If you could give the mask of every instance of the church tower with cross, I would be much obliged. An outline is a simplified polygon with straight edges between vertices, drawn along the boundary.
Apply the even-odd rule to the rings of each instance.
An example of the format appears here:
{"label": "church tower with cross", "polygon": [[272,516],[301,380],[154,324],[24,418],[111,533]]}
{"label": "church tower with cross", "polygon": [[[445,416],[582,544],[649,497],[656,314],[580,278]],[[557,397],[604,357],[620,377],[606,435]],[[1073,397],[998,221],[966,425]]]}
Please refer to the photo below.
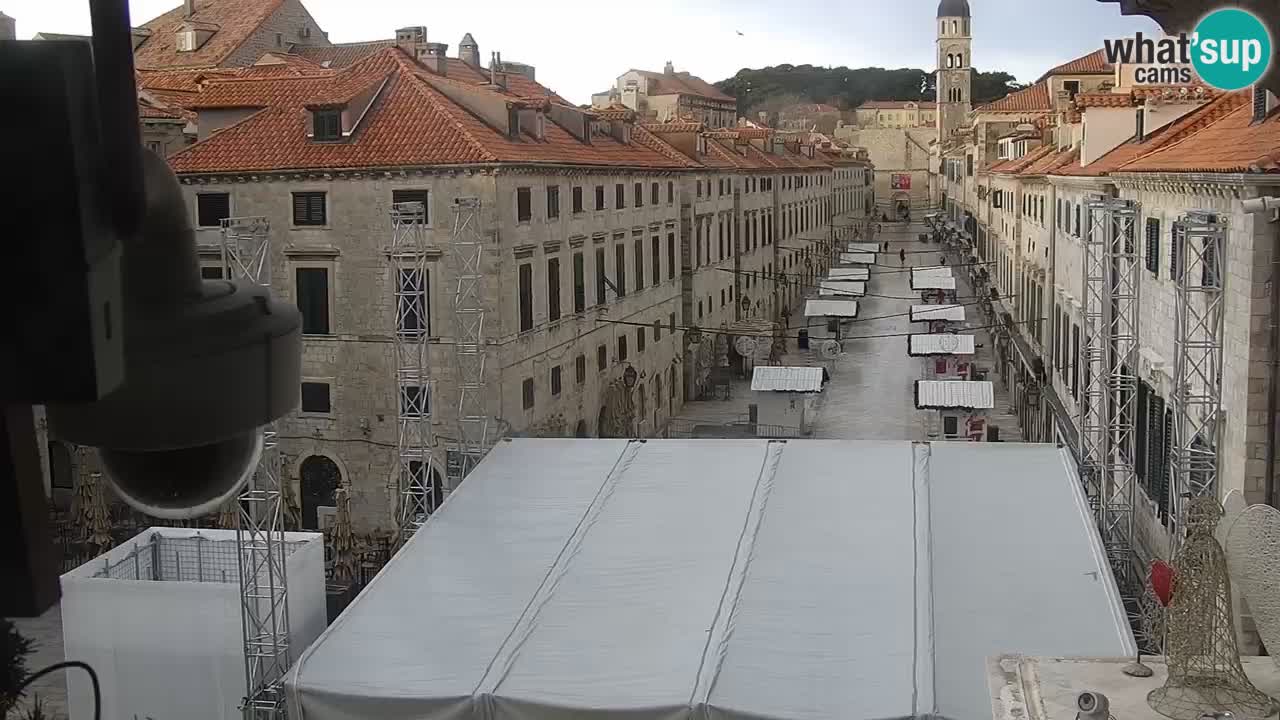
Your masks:
{"label": "church tower with cross", "polygon": [[936,85],[938,109],[936,121],[940,141],[964,124],[968,112],[972,109],[971,16],[968,0],[940,0],[937,15],[937,62]]}

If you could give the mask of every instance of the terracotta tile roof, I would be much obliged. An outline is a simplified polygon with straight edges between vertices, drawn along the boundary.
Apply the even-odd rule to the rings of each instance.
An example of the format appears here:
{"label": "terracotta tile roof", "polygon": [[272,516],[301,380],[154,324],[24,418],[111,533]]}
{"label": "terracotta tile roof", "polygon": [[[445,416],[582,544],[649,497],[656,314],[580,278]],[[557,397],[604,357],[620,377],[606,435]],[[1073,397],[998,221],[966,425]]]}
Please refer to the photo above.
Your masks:
{"label": "terracotta tile roof", "polygon": [[1012,93],[998,100],[976,107],[975,112],[1015,112],[1019,113],[1038,112],[1048,112],[1052,110],[1052,106],[1047,83],[1042,80],[1026,88]]}
{"label": "terracotta tile roof", "polygon": [[1211,100],[1223,94],[1220,90],[1204,85],[1195,84],[1184,86],[1138,86],[1132,89],[1133,97],[1144,99],[1154,97],[1158,97],[1162,99],[1180,99],[1185,98],[1190,101],[1201,100]]}
{"label": "terracotta tile roof", "polygon": [[1081,108],[1094,107],[1132,107],[1136,104],[1134,96],[1128,92],[1091,92],[1077,94],[1074,101],[1076,106]]}
{"label": "terracotta tile roof", "polygon": [[1105,55],[1105,49],[1100,49],[1053,68],[1040,77],[1038,83],[1051,76],[1060,75],[1109,74],[1114,72],[1114,66],[1107,62]]}
{"label": "terracotta tile roof", "polygon": [[322,67],[318,64],[300,55],[287,53],[273,53],[265,54],[252,65],[242,69],[236,76],[244,78],[291,77],[313,75],[332,75],[332,71]]}
{"label": "terracotta tile roof", "polygon": [[703,129],[702,123],[694,121],[680,121],[676,122],[656,123],[645,124],[644,127],[651,132],[660,134],[667,133],[683,133],[698,132]]}
{"label": "terracotta tile roof", "polygon": [[635,112],[626,106],[615,104],[608,107],[591,111],[602,120],[633,120],[635,117]]}
{"label": "terracotta tile roof", "polygon": [[[606,135],[595,134],[587,145],[548,119],[544,138],[508,137],[448,98],[421,77],[425,71],[396,48],[379,52],[331,77],[299,77],[263,80],[232,80],[212,84],[201,96],[226,95],[220,100],[263,109],[168,158],[177,173],[263,172],[282,170],[327,170],[488,163],[579,165],[657,169],[675,169],[689,166],[687,159],[679,159],[668,150],[655,149],[656,138],[642,128],[632,136],[638,140],[626,145]],[[342,142],[317,143],[306,138],[309,120],[306,106],[335,92],[334,88],[350,87],[382,77],[389,79],[350,138]]]}
{"label": "terracotta tile roof", "polygon": [[647,94],[652,95],[685,94],[699,96],[722,101],[734,101],[735,99],[698,77],[686,72],[677,72],[670,74],[634,69],[631,71],[636,72],[645,77],[648,83]]}
{"label": "terracotta tile roof", "polygon": [[[250,37],[282,4],[284,0],[195,0],[195,11],[191,17],[185,17],[183,4],[144,24],[153,33],[135,51],[135,66],[141,68],[211,67],[220,65]],[[179,52],[176,48],[176,32],[186,22],[217,29],[200,48],[189,52]]]}
{"label": "terracotta tile roof", "polygon": [[138,86],[150,90],[162,90],[195,93],[200,91],[203,85],[213,79],[238,77],[239,69],[196,68],[192,69],[158,70],[140,70],[136,72]]}
{"label": "terracotta tile roof", "polygon": [[1071,176],[1099,176],[1123,169],[1127,171],[1126,165],[1173,143],[1178,142],[1199,132],[1207,126],[1224,118],[1242,106],[1248,105],[1248,93],[1230,93],[1192,111],[1175,121],[1153,132],[1141,142],[1130,139],[1084,167],[1076,163],[1060,168],[1053,174]]}
{"label": "terracotta tile roof", "polygon": [[179,109],[170,108],[145,96],[144,94],[140,94],[138,100],[138,114],[140,119],[161,120],[186,120],[189,114]]}
{"label": "terracotta tile roof", "polygon": [[396,45],[393,39],[364,42],[336,44],[328,46],[301,46],[293,49],[294,53],[319,65],[337,69],[344,68],[378,51]]}
{"label": "terracotta tile roof", "polygon": [[1034,176],[1056,174],[1057,170],[1079,160],[1079,148],[1069,148],[1059,151],[1052,144],[1049,148],[1054,148],[1052,152],[1046,153],[1039,158],[1023,168],[1018,174],[1022,176]]}
{"label": "terracotta tile roof", "polygon": [[937,103],[933,101],[905,101],[883,100],[866,100],[855,109],[906,109],[908,104],[917,104],[921,110],[935,110],[937,107]]}
{"label": "terracotta tile roof", "polygon": [[1229,94],[1236,102],[1218,101],[1210,105],[1222,103],[1218,112],[1210,112],[1158,149],[1118,168],[1116,172],[1175,172],[1280,173],[1280,113],[1274,112],[1262,122],[1253,124],[1250,98],[1246,91]]}
{"label": "terracotta tile roof", "polygon": [[1065,114],[1065,121],[1069,124],[1076,124],[1082,122],[1083,116],[1081,111],[1072,109]]}

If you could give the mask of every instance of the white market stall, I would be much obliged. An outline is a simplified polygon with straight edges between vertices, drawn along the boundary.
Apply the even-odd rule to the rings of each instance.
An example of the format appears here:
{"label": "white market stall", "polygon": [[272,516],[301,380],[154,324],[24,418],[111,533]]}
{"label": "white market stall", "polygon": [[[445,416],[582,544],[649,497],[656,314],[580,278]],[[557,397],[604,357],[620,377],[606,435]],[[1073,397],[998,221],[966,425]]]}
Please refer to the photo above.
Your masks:
{"label": "white market stall", "polygon": [[907,353],[909,357],[922,357],[931,359],[925,367],[925,378],[930,379],[969,379],[973,366],[971,360],[976,351],[976,339],[974,335],[943,332],[941,333],[913,334],[907,337]]}
{"label": "white market stall", "polygon": [[807,299],[805,307],[805,318],[822,318],[826,324],[816,324],[808,328],[810,340],[843,339],[843,328],[847,322],[857,317],[858,311],[858,301],[853,299]]}
{"label": "white market stall", "polygon": [[814,401],[829,379],[827,371],[821,367],[756,366],[753,372],[751,387],[754,399],[757,435],[761,437],[774,437],[807,434],[810,430],[810,418]]}
{"label": "white market stall", "polygon": [[1045,444],[912,443],[908,441],[513,439],[498,444],[344,613],[299,657],[285,680],[290,720],[613,720],[882,720],[886,718],[990,718],[986,657],[1014,651],[1055,656],[1125,657],[1136,647],[1068,450]]}
{"label": "white market stall", "polygon": [[965,307],[957,304],[921,304],[912,306],[910,310],[910,322],[939,322],[957,323],[965,321]]}
{"label": "white market stall", "polygon": [[926,303],[932,300],[939,303],[954,303],[957,285],[954,276],[940,274],[936,272],[929,272],[922,274],[917,274],[913,272],[910,283],[911,289],[920,293],[922,302]]}
{"label": "white market stall", "polygon": [[876,253],[872,252],[841,252],[838,261],[841,264],[858,264],[868,265],[876,263]]}
{"label": "white market stall", "polygon": [[847,252],[852,252],[875,253],[880,251],[882,246],[878,243],[874,242],[848,242],[846,249]]}
{"label": "white market stall", "polygon": [[[153,527],[61,577],[64,656],[91,664],[100,679],[103,718],[144,718],[196,720],[225,720],[242,716],[238,709],[246,693],[241,616],[241,594],[237,561],[240,546],[234,530]],[[323,535],[316,533],[284,533],[290,642],[296,654],[319,636],[327,624]],[[71,720],[92,718],[91,684],[83,672],[68,673],[68,702]]]}
{"label": "white market stall", "polygon": [[949,380],[917,380],[914,387],[916,409],[938,411],[942,439],[955,439],[966,438],[980,442],[986,427],[985,413],[994,407],[994,385],[989,381]]}
{"label": "white market stall", "polygon": [[819,295],[824,297],[829,296],[858,297],[865,295],[865,282],[849,280],[843,278],[835,279],[827,278],[819,282]]}
{"label": "white market stall", "polygon": [[828,280],[840,280],[865,281],[869,280],[870,272],[868,268],[864,267],[835,267],[828,270]]}

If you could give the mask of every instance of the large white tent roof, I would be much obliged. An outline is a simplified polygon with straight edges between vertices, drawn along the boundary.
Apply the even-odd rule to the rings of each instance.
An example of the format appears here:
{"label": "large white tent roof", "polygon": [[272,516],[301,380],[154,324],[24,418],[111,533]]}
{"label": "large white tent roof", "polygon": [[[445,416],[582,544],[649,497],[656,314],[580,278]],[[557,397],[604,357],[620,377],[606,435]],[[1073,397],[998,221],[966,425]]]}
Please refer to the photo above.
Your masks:
{"label": "large white tent roof", "polygon": [[647,719],[677,720],[955,718],[990,717],[985,657],[1011,650],[1043,655],[1124,656],[1134,647],[1088,508],[1064,451],[1049,445],[830,441],[519,439],[500,443],[342,615],[300,657],[285,680],[292,719],[456,720]]}

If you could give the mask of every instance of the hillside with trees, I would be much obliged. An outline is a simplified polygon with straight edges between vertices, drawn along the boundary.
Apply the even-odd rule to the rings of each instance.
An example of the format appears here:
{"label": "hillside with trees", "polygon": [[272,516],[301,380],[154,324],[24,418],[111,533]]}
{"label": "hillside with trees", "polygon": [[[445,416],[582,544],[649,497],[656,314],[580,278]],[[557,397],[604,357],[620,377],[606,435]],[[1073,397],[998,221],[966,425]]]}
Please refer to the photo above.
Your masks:
{"label": "hillside with trees", "polygon": [[[739,113],[745,116],[752,116],[761,111],[772,114],[785,107],[799,103],[826,103],[844,110],[851,110],[867,100],[933,101],[936,97],[934,74],[915,68],[886,69],[877,67],[856,68],[785,64],[757,69],[744,68],[731,78],[715,83],[716,87],[738,99]],[[975,104],[993,101],[1023,87],[1008,72],[975,72],[973,91]]]}

